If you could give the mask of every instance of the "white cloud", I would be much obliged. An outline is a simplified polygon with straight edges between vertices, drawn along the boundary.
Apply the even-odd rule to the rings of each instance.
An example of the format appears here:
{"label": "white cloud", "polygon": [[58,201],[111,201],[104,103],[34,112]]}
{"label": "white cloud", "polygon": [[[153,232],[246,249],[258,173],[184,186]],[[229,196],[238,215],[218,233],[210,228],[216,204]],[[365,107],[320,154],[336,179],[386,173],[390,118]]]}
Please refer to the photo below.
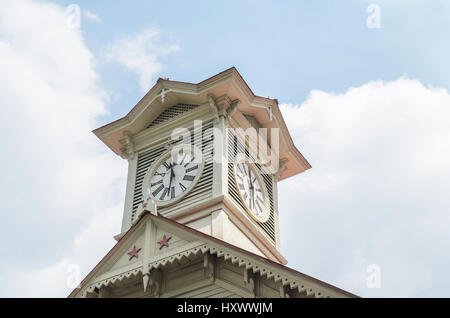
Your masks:
{"label": "white cloud", "polygon": [[[448,188],[450,152],[450,96],[446,90],[425,87],[418,81],[402,78],[391,83],[372,82],[339,95],[314,91],[302,106],[282,105],[284,116],[296,143],[314,167],[308,172],[282,182],[279,193],[282,247],[292,267],[365,296],[446,296],[448,283],[450,225]],[[112,236],[119,230],[124,186],[125,162],[113,155],[90,131],[99,125],[98,117],[105,113],[106,95],[97,84],[98,75],[93,67],[93,57],[85,45],[79,30],[67,28],[65,10],[57,5],[21,0],[0,1],[0,136],[3,152],[0,158],[2,234],[0,264],[0,296],[65,296],[71,291],[66,285],[69,264],[80,264],[83,278],[114,243]],[[133,37],[125,38],[110,47],[109,56],[140,76],[141,89],[148,89],[155,76],[164,68],[158,59],[178,49],[176,45],[161,44],[161,33],[148,29]],[[381,290],[368,290],[365,285],[368,264],[379,264],[381,269]]]}
{"label": "white cloud", "polygon": [[139,77],[139,84],[142,91],[145,92],[151,87],[156,77],[164,68],[159,60],[171,53],[179,50],[178,44],[170,44],[166,43],[166,39],[162,36],[160,31],[152,28],[147,28],[135,35],[122,38],[118,41],[110,46],[107,52],[107,56],[109,60],[113,60],[118,62],[128,70],[136,73]]}
{"label": "white cloud", "polygon": [[93,13],[88,10],[83,10],[83,16],[89,20],[96,22],[100,24],[102,23],[100,18],[99,18],[97,14]]}
{"label": "white cloud", "polygon": [[[405,78],[390,82],[371,82],[338,95],[314,90],[301,106],[285,104],[281,106],[284,117],[299,149],[309,160],[313,168],[305,173],[282,182],[279,191],[280,199],[282,246],[291,266],[312,275],[351,290],[363,296],[445,296],[450,279],[447,274],[450,258],[445,251],[450,249],[450,223],[448,187],[450,176],[450,96],[447,90],[423,86],[419,81]],[[381,289],[366,288],[367,268],[369,264],[380,264],[382,274]]]}
{"label": "white cloud", "polygon": [[118,228],[117,220],[118,212],[122,207],[122,201],[116,206],[111,206],[102,211],[96,211],[85,228],[77,233],[74,238],[73,243],[65,254],[54,263],[39,268],[22,271],[18,271],[10,269],[2,281],[3,284],[8,287],[8,297],[66,297],[75,288],[73,282],[79,283],[95,266],[109,250],[114,244],[111,233],[116,233]]}
{"label": "white cloud", "polygon": [[93,56],[86,47],[79,30],[67,27],[65,9],[53,4],[21,0],[0,1],[0,136],[3,152],[0,161],[2,181],[0,188],[2,195],[0,206],[2,222],[2,235],[0,263],[0,296],[66,296],[70,290],[66,285],[67,275],[65,266],[70,263],[79,264],[85,275],[114,243],[112,236],[120,230],[124,182],[126,163],[111,153],[90,131],[100,125],[98,118],[106,112],[105,107],[107,96],[97,84],[98,75],[93,67]]}

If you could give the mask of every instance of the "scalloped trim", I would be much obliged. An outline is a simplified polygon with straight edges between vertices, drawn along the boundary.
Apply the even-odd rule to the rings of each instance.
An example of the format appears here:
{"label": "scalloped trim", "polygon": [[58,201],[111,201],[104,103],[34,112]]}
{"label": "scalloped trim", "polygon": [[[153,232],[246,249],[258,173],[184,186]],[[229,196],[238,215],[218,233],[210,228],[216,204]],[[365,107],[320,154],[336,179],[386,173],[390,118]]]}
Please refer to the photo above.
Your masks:
{"label": "scalloped trim", "polygon": [[[152,262],[147,265],[147,272],[153,269],[157,269],[166,265],[180,260],[184,257],[188,257],[196,254],[200,252],[203,254],[209,253],[237,265],[242,268],[244,265],[247,270],[251,270],[255,273],[259,273],[263,278],[264,276],[268,279],[273,279],[275,283],[282,282],[282,286],[289,286],[291,290],[296,288],[300,292],[306,292],[307,296],[312,296],[313,294],[315,298],[328,298],[333,297],[320,290],[312,287],[308,284],[301,280],[297,280],[282,274],[278,271],[270,268],[270,266],[261,266],[260,262],[258,264],[250,259],[240,257],[227,250],[215,247],[209,244],[204,244],[204,245],[192,248],[174,255],[168,256],[162,259]],[[79,296],[82,297],[86,297],[88,293],[93,293],[96,288],[98,289],[112,285],[123,280],[143,273],[143,266],[139,267],[92,284]]]}

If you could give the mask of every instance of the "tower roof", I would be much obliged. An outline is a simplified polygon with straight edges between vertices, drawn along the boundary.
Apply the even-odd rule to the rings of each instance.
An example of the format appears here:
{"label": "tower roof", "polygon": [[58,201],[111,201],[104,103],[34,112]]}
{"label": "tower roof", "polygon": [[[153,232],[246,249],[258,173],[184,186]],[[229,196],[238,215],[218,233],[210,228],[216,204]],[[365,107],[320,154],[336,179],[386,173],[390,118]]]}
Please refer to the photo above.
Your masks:
{"label": "tower roof", "polygon": [[105,144],[117,154],[121,156],[121,150],[123,146],[123,141],[126,135],[134,135],[148,128],[148,124],[153,120],[166,108],[177,103],[187,103],[198,104],[207,103],[210,96],[220,97],[225,95],[232,101],[239,100],[237,108],[242,113],[253,116],[264,129],[278,128],[280,137],[279,144],[279,159],[284,162],[284,168],[280,172],[279,181],[302,172],[312,167],[294,144],[279,108],[277,99],[267,98],[255,95],[234,66],[196,84],[159,78],[157,82],[137,104],[132,108],[128,114],[119,119],[94,130],[94,134],[100,138]]}

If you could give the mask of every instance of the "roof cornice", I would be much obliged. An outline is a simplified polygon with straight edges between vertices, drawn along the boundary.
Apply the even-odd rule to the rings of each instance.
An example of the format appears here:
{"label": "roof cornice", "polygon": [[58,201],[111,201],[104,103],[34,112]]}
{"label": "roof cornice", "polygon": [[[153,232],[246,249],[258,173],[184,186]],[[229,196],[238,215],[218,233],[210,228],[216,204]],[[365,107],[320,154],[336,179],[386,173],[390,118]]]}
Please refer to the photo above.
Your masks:
{"label": "roof cornice", "polygon": [[[296,148],[279,108],[278,100],[255,95],[235,67],[232,67],[196,84],[160,78],[142,99],[133,107],[128,114],[119,119],[94,130],[94,134],[100,138],[104,143],[118,155],[123,156],[122,151],[123,147],[121,143],[127,134],[131,138],[146,128],[146,120],[153,118],[158,109],[164,109],[164,100],[170,97],[172,101],[186,98],[193,99],[199,103],[207,103],[210,92],[214,91],[221,94],[226,93],[230,88],[234,93],[233,98],[240,100],[239,108],[251,113],[255,113],[271,127],[276,127],[280,129],[281,144],[284,148],[289,162],[286,169],[281,172],[279,180],[281,180],[311,168],[311,166],[303,155]],[[257,110],[259,108],[265,111]]]}

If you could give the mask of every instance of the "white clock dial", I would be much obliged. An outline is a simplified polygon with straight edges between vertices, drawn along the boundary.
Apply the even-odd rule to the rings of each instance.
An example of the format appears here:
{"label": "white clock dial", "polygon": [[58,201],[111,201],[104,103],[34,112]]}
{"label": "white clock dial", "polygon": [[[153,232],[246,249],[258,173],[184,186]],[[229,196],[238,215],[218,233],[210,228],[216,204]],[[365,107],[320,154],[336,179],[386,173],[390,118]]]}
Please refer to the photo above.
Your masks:
{"label": "white clock dial", "polygon": [[195,155],[193,151],[180,150],[173,157],[173,151],[168,154],[162,156],[151,168],[144,179],[143,188],[143,193],[144,197],[149,197],[153,199],[158,206],[165,206],[176,202],[187,194],[191,190],[198,180],[201,174],[203,166],[201,156]]}
{"label": "white clock dial", "polygon": [[235,165],[235,174],[238,191],[245,206],[250,215],[259,222],[266,222],[269,216],[269,212],[267,198],[267,192],[263,186],[262,180],[253,165],[245,163],[239,163]]}

